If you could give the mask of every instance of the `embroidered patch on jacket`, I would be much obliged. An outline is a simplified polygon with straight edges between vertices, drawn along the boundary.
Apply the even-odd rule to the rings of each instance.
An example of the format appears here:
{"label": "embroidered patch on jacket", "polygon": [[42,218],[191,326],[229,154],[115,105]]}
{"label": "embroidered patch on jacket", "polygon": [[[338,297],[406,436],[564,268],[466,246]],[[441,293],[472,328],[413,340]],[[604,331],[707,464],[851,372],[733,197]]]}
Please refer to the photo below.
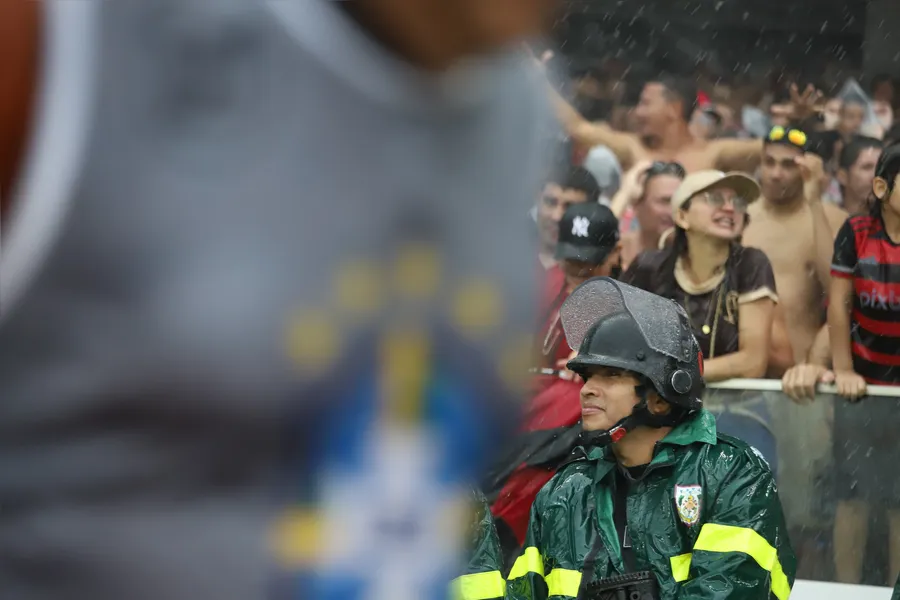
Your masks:
{"label": "embroidered patch on jacket", "polygon": [[689,485],[687,486],[675,486],[675,502],[679,517],[685,525],[690,526],[696,524],[699,520],[701,507],[702,489],[701,485]]}

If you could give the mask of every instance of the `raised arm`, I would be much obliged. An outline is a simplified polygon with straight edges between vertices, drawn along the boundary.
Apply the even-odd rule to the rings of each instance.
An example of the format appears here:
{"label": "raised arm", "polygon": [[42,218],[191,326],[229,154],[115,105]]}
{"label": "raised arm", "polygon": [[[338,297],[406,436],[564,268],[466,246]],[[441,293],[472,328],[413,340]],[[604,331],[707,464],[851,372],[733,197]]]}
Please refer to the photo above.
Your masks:
{"label": "raised arm", "polygon": [[811,212],[815,253],[815,265],[817,277],[823,290],[829,290],[831,279],[831,263],[835,237],[838,229],[847,217],[847,213],[832,205],[825,205],[821,199],[821,185],[824,169],[822,159],[814,154],[809,153],[797,159],[804,182],[804,194]]}
{"label": "raised arm", "polygon": [[749,173],[754,173],[761,163],[762,147],[762,141],[758,139],[720,139],[710,142],[710,148],[713,154],[713,161],[716,168],[723,171],[741,171]]}
{"label": "raised arm", "polygon": [[609,148],[616,156],[624,171],[630,169],[643,155],[642,149],[639,139],[632,134],[614,131],[607,123],[596,123],[588,121],[555,90],[548,85],[549,92],[558,118],[565,132],[577,143],[588,148],[598,145],[603,145]]}
{"label": "raised arm", "polygon": [[[725,171],[742,171],[753,173],[759,166],[761,161],[762,141],[757,139],[742,140],[738,139],[722,139],[711,142],[710,146],[716,168]],[[792,123],[798,127],[823,107],[819,105],[823,94],[810,85],[801,92],[795,83],[790,86],[791,99],[788,115]]]}

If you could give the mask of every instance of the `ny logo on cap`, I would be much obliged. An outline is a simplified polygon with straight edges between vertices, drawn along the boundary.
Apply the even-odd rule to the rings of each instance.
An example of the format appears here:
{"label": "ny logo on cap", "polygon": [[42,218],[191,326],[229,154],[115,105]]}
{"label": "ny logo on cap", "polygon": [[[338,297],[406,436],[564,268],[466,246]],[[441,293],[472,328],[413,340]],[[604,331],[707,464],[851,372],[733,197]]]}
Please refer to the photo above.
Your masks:
{"label": "ny logo on cap", "polygon": [[588,237],[588,231],[590,223],[589,219],[587,217],[579,216],[573,220],[572,233],[573,235],[581,237]]}

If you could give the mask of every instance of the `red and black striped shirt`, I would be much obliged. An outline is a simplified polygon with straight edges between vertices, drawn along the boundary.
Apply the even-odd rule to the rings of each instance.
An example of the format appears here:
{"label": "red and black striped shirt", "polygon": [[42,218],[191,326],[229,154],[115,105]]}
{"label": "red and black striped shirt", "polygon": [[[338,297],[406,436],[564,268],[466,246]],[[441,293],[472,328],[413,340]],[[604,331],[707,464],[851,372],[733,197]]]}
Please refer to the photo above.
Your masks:
{"label": "red and black striped shirt", "polygon": [[854,293],[851,326],[851,342],[854,370],[872,385],[900,385],[900,244],[893,242],[887,234],[881,216],[860,215],[848,218],[840,230],[835,241],[831,272],[832,276],[853,279]]}

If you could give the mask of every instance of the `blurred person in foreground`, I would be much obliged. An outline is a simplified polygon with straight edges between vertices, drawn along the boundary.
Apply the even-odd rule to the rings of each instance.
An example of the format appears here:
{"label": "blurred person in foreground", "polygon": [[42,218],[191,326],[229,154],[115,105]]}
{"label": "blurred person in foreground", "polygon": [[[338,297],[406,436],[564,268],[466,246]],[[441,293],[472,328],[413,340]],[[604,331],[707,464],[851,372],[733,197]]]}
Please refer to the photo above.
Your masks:
{"label": "blurred person in foreground", "polygon": [[837,179],[841,187],[841,207],[851,215],[869,213],[871,191],[877,162],[882,153],[883,145],[881,141],[877,139],[863,136],[855,136],[843,148],[840,154],[838,164]]}
{"label": "blurred person in foreground", "polygon": [[828,318],[830,329],[835,384],[838,393],[851,401],[837,403],[835,418],[835,455],[839,502],[835,516],[834,541],[837,581],[858,584],[863,576],[870,511],[884,507],[887,512],[889,527],[889,586],[895,573],[900,572],[900,478],[896,476],[900,455],[897,432],[900,427],[900,400],[893,398],[865,398],[866,385],[900,386],[900,266],[900,144],[885,149],[876,167],[871,187],[871,205],[867,214],[850,216],[841,228],[835,241]]}
{"label": "blurred person in foreground", "polygon": [[621,203],[632,206],[638,229],[626,232],[623,236],[623,267],[627,269],[634,259],[643,252],[658,249],[662,235],[671,229],[674,223],[671,202],[672,198],[685,176],[684,168],[678,163],[654,162],[647,166],[638,164],[635,168],[640,170],[633,176],[629,177],[620,195]]}
{"label": "blurred person in foreground", "polygon": [[[675,224],[673,243],[658,251],[645,252],[636,258],[622,278],[625,282],[682,304],[704,357],[705,380],[713,382],[736,378],[761,378],[767,373],[775,308],[778,301],[774,274],[768,259],[761,250],[741,246],[740,237],[744,228],[748,206],[759,197],[759,187],[751,178],[739,173],[726,174],[718,171],[699,171],[686,177],[673,196],[671,210]],[[721,402],[735,395],[725,391],[714,393],[716,403],[706,405],[717,417],[719,429],[742,439],[758,449],[777,471],[777,450],[766,405],[759,394],[751,394],[734,402]]]}
{"label": "blurred person in foreground", "polygon": [[618,277],[621,273],[621,250],[617,220],[608,207],[594,203],[570,205],[560,223],[556,253],[560,269],[564,274],[564,283],[558,289],[548,288],[541,304],[541,323],[536,340],[537,367],[532,389],[534,394],[526,407],[522,432],[502,456],[489,476],[485,488],[491,501],[504,553],[508,560],[517,555],[524,541],[530,508],[536,494],[555,472],[557,467],[570,455],[578,436],[581,413],[578,395],[580,384],[574,381],[574,374],[565,367],[572,353],[566,342],[560,315],[560,307],[571,292],[586,280],[600,276]]}
{"label": "blurred person in foreground", "polygon": [[[760,140],[720,139],[710,141],[698,138],[691,132],[690,123],[698,102],[697,85],[689,79],[664,75],[645,83],[634,116],[638,125],[637,135],[613,130],[607,123],[588,121],[555,91],[550,92],[560,121],[571,138],[582,146],[591,147],[600,144],[607,146],[616,154],[622,167],[626,171],[642,160],[676,161],[684,166],[687,172],[708,169],[715,169],[753,172],[759,164]],[[790,115],[792,119],[803,119],[811,113],[819,94],[810,86],[801,94],[792,87]]]}
{"label": "blurred person in foreground", "polygon": [[553,0],[433,0],[264,2],[125,2],[50,0],[0,3],[0,193],[6,203],[0,276],[0,590],[17,600],[258,600],[267,596],[275,570],[284,571],[284,597],[346,598],[348,587],[376,598],[430,598],[460,571],[469,485],[480,473],[479,460],[516,425],[516,377],[501,377],[500,361],[518,375],[527,368],[521,342],[534,320],[525,300],[533,297],[532,241],[519,218],[539,189],[542,88],[520,46],[552,21]]}
{"label": "blurred person in foreground", "polygon": [[703,358],[686,314],[676,303],[645,291],[601,277],[584,283],[567,300],[562,310],[568,344],[579,350],[568,366],[581,377],[582,447],[538,494],[531,512],[525,548],[508,575],[509,599],[600,598],[763,600],[788,598],[794,579],[795,565],[774,479],[767,463],[746,443],[718,432],[714,417],[703,408]]}

